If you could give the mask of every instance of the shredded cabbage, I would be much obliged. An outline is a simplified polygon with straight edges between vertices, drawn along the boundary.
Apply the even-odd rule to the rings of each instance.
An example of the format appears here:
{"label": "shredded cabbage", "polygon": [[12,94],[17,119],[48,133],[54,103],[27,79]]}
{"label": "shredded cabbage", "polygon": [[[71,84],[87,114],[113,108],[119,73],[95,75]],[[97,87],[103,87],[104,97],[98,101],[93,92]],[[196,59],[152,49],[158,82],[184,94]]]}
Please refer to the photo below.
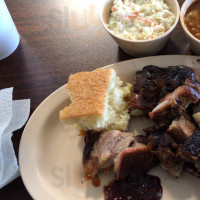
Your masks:
{"label": "shredded cabbage", "polygon": [[164,34],[174,24],[175,20],[175,15],[170,10],[169,6],[162,0],[114,0],[112,5],[111,12],[107,26],[111,31],[114,34],[118,36],[126,39],[135,40],[147,40],[156,38]]}

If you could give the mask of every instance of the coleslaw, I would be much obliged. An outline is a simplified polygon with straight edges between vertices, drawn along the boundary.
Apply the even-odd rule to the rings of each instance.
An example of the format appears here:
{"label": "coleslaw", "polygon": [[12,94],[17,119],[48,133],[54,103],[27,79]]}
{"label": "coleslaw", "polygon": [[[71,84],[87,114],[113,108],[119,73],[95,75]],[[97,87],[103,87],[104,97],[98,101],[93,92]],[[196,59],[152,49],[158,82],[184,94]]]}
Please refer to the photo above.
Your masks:
{"label": "coleslaw", "polygon": [[164,0],[114,0],[113,5],[111,9],[111,13],[109,17],[109,22],[107,25],[111,32],[119,37],[132,40],[147,40],[156,38],[164,34],[174,24],[175,20],[175,14],[171,12],[169,7]]}

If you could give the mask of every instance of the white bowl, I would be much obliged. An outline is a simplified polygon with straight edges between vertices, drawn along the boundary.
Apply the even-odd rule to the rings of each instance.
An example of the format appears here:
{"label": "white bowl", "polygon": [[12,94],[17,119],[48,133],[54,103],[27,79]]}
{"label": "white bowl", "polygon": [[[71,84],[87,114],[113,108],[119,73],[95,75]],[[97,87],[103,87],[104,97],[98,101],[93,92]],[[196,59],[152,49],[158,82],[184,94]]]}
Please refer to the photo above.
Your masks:
{"label": "white bowl", "polygon": [[200,40],[199,40],[190,33],[187,28],[184,22],[184,17],[187,10],[190,5],[195,1],[197,0],[186,0],[182,6],[181,8],[180,17],[181,24],[186,35],[189,41],[190,45],[190,46],[192,50],[195,54],[200,55]]}
{"label": "white bowl", "polygon": [[124,39],[119,37],[114,34],[107,28],[106,24],[108,24],[108,20],[113,2],[113,0],[102,0],[102,6],[100,12],[100,18],[102,23],[104,27],[117,43],[120,46],[123,51],[132,56],[137,57],[154,55],[160,52],[164,47],[170,35],[170,34],[176,26],[179,20],[180,10],[179,4],[178,4],[177,0],[165,0],[165,1],[169,6],[170,7],[172,12],[176,15],[176,19],[174,23],[170,29],[162,35],[154,39],[148,40],[134,40]]}

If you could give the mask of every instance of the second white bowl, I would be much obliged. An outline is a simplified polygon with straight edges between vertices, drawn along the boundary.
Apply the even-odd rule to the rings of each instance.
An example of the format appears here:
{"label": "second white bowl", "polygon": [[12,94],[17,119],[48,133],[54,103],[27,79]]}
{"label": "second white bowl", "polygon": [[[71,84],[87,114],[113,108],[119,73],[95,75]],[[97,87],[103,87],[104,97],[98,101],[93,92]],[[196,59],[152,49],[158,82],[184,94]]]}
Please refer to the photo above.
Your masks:
{"label": "second white bowl", "polygon": [[190,46],[192,50],[195,54],[200,55],[200,40],[199,40],[190,33],[187,28],[184,21],[185,15],[187,10],[191,4],[195,1],[197,0],[186,0],[182,6],[181,8],[180,17],[181,24],[186,35],[190,44]]}

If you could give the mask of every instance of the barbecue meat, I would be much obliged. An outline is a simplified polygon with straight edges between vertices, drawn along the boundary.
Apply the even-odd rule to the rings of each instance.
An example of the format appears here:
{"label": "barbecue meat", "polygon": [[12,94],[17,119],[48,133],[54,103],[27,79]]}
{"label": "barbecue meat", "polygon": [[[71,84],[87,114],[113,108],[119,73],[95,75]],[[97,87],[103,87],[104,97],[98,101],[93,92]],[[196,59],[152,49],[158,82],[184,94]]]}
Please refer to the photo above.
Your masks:
{"label": "barbecue meat", "polygon": [[179,150],[179,145],[167,134],[166,134],[164,130],[156,130],[152,127],[144,130],[148,135],[148,146],[151,146],[152,150],[154,154],[159,160],[161,164],[161,165],[167,172],[173,176],[178,177],[180,176],[183,166],[184,162],[180,155]]}
{"label": "barbecue meat", "polygon": [[99,139],[100,135],[100,133],[93,133],[88,131],[87,134],[87,136],[85,136],[85,145],[83,153],[82,163],[83,167],[83,174],[85,179],[89,179],[95,177],[95,176],[98,172],[99,168],[99,165],[98,158],[90,156],[93,149],[95,142]]}
{"label": "barbecue meat", "polygon": [[195,70],[192,70],[189,76],[188,75],[185,81],[185,85],[186,85],[193,88],[194,89],[200,93],[200,79],[198,75],[199,74],[196,74]]}
{"label": "barbecue meat", "polygon": [[145,133],[147,134],[148,144],[149,145],[152,147],[153,151],[156,151],[158,147],[158,146],[167,147],[171,148],[172,150],[176,150],[180,147],[179,146],[168,134],[166,134],[165,130],[159,129],[161,130],[157,130],[153,127],[148,128],[144,129]]}
{"label": "barbecue meat", "polygon": [[198,102],[200,98],[200,94],[194,89],[185,85],[181,86],[174,90],[174,92],[170,93],[160,100],[160,102],[149,114],[150,118],[152,119],[154,123],[156,128],[158,129],[169,126],[174,119],[184,114],[184,113],[186,109],[190,103],[196,103]]}
{"label": "barbecue meat", "polygon": [[152,166],[153,156],[151,149],[151,147],[144,144],[148,140],[143,136],[138,136],[134,137],[132,133],[121,132],[117,130],[113,130],[100,133],[93,133],[89,132],[85,139],[85,145],[82,164],[83,164],[83,174],[86,179],[91,179],[96,176],[100,169],[106,168],[114,165],[114,170],[116,174],[116,177],[119,181],[128,177],[134,177],[138,175],[146,173]]}
{"label": "barbecue meat", "polygon": [[135,141],[131,147],[125,149],[115,158],[114,163],[115,161],[114,170],[116,174],[116,179],[119,180],[123,180],[127,178],[133,178],[139,175],[147,173],[151,168],[152,166],[153,158],[153,154],[150,147],[147,146],[141,143],[139,143]]}
{"label": "barbecue meat", "polygon": [[97,135],[89,133],[86,137],[86,141],[83,155],[83,162],[82,160],[83,168],[83,174],[86,179],[90,179],[94,178],[100,169],[108,167],[113,165],[114,164],[114,160],[123,149],[127,148],[134,139],[132,133],[121,132],[117,130],[110,130],[112,131],[107,131]]}
{"label": "barbecue meat", "polygon": [[197,75],[193,69],[186,66],[180,65],[178,66],[170,66],[166,68],[166,76],[164,82],[164,86],[161,91],[160,95],[160,99],[167,95],[167,94],[172,92],[177,88],[180,86],[185,85],[189,85],[187,86],[192,87],[192,85],[195,85],[197,81]]}
{"label": "barbecue meat", "polygon": [[130,99],[130,108],[132,115],[136,115],[146,113],[151,111],[156,106],[160,99],[169,93],[173,92],[177,88],[185,84],[195,89],[199,88],[198,80],[198,76],[196,74],[194,70],[188,67],[180,65],[181,66],[170,66],[167,68],[161,68],[153,65],[149,65],[144,67],[142,71],[136,72],[136,75],[132,90],[132,95]]}
{"label": "barbecue meat", "polygon": [[200,171],[196,170],[198,169],[191,163],[187,162],[184,164],[184,170],[197,177],[200,178]]}
{"label": "barbecue meat", "polygon": [[198,128],[193,135],[187,139],[186,140],[184,144],[182,145],[181,150],[180,152],[182,157],[187,161],[193,163],[195,167],[196,167],[199,172],[200,170],[200,131]]}
{"label": "barbecue meat", "polygon": [[130,101],[130,105],[131,111],[135,113],[136,111],[134,110],[140,110],[142,114],[142,112],[147,112],[152,110],[156,105],[159,99],[159,96],[160,92],[164,85],[165,69],[156,66],[150,65],[144,67],[142,71],[138,71],[137,70],[135,79],[132,90],[132,95]]}
{"label": "barbecue meat", "polygon": [[194,124],[191,120],[188,119],[191,117],[187,116],[182,116],[174,120],[173,121],[169,127],[167,131],[167,135],[168,133],[173,139],[175,141],[179,144],[180,143],[184,143],[184,141],[192,135],[193,135],[196,129],[195,125]]}
{"label": "barbecue meat", "polygon": [[174,152],[171,148],[167,147],[163,147],[160,145],[159,144],[157,151],[155,153],[159,160],[160,160],[162,168],[168,172],[171,175],[175,177],[179,177],[182,171],[184,162],[180,155],[178,151],[176,151]]}

